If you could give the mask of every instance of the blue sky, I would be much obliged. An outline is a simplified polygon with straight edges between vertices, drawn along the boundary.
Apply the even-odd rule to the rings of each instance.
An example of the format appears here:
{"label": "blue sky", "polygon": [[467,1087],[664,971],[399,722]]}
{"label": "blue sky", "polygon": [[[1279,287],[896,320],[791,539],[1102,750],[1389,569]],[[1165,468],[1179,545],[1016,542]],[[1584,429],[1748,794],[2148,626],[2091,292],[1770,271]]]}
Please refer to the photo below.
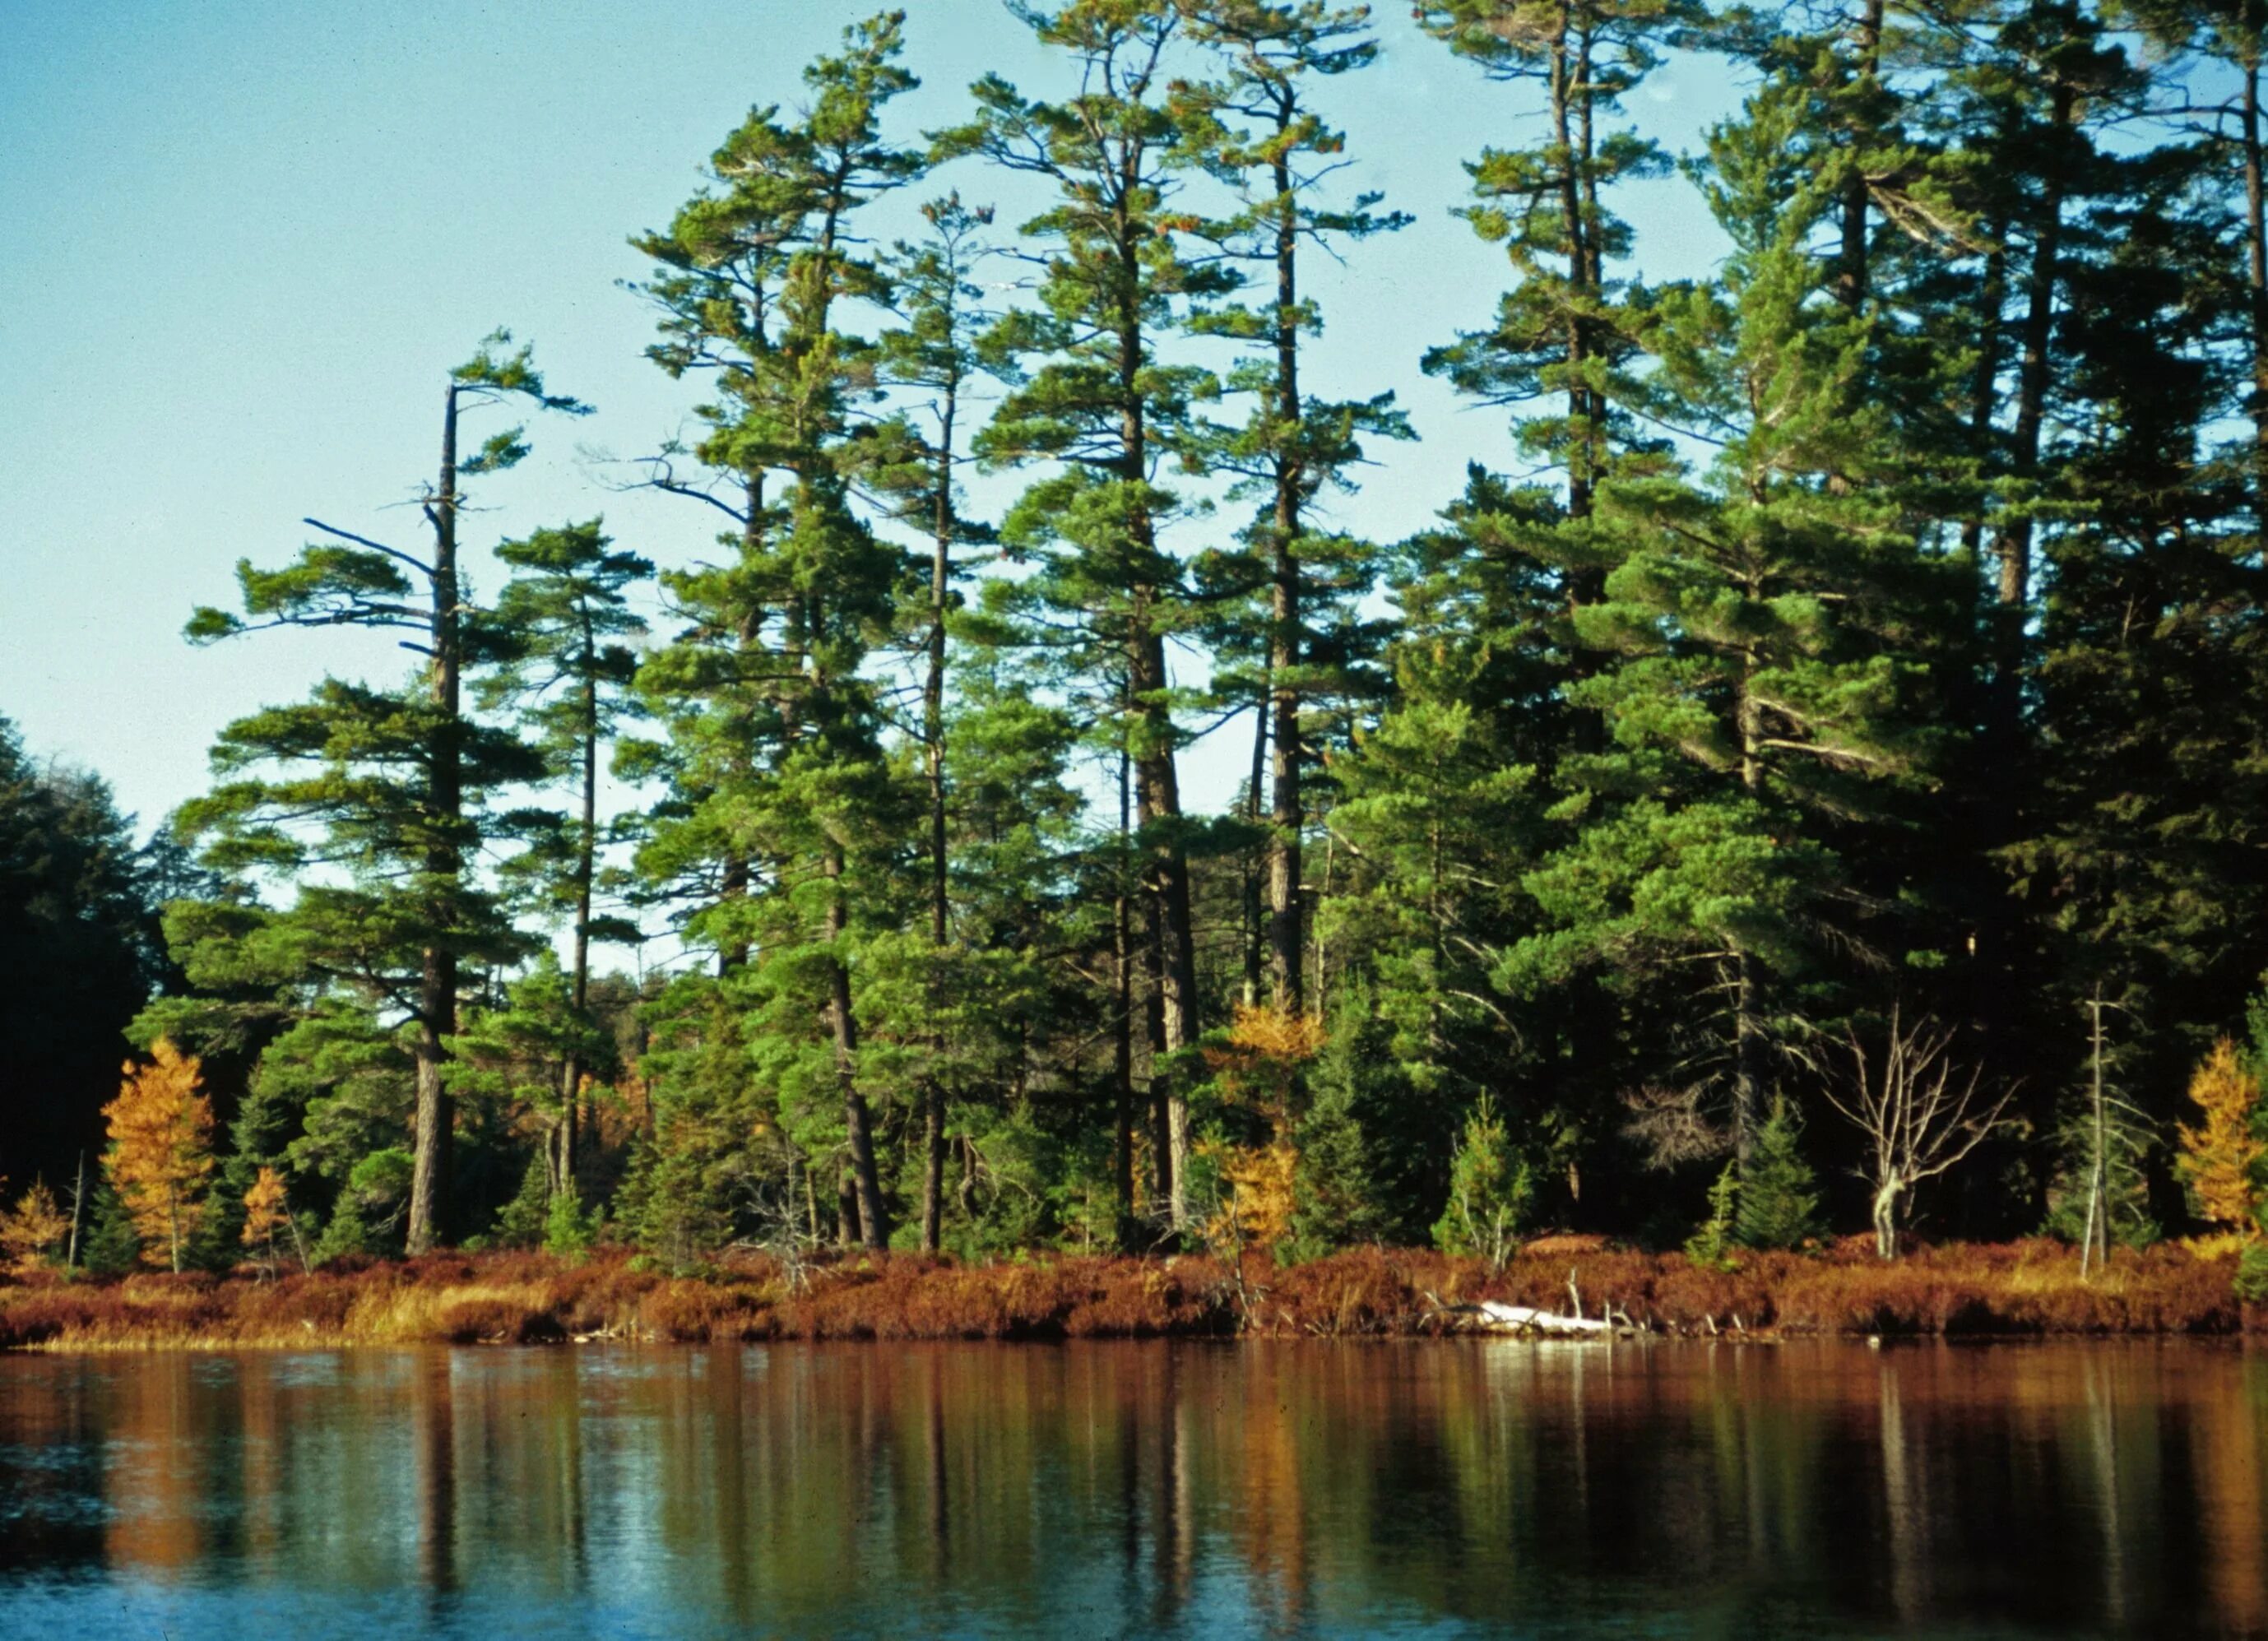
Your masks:
{"label": "blue sky", "polygon": [[[222,724],[264,703],[295,698],[325,671],[389,676],[409,659],[380,640],[276,632],[195,651],[178,637],[193,605],[231,602],[234,560],[282,563],[306,536],[304,515],[413,545],[417,520],[404,503],[433,469],[443,373],[499,324],[534,342],[551,385],[599,407],[585,422],[537,422],[534,459],[482,489],[473,545],[603,511],[615,538],[669,566],[704,553],[714,526],[697,505],[609,489],[608,476],[679,428],[695,395],[642,359],[652,316],[619,283],[644,271],[626,236],[666,223],[707,156],[754,103],[796,101],[800,66],[872,6],[765,0],[346,5],[261,0],[194,6],[8,0],[0,18],[0,705],[36,753],[98,770],[146,828],[207,781],[206,750]],[[1465,408],[1417,369],[1422,350],[1484,319],[1508,276],[1501,257],[1447,215],[1464,195],[1462,159],[1533,136],[1532,91],[1491,85],[1388,5],[1379,8],[1382,63],[1332,88],[1329,113],[1350,133],[1348,187],[1381,189],[1418,224],[1310,277],[1329,329],[1310,380],[1319,393],[1396,391],[1423,440],[1385,450],[1343,520],[1386,539],[1407,534],[1459,489],[1465,461],[1513,462],[1501,416]],[[1064,89],[1064,72],[994,0],[913,0],[908,62],[925,84],[896,106],[906,138],[959,117],[968,82],[997,69],[1036,95]],[[1637,189],[1624,209],[1641,223],[1641,267],[1655,278],[1703,272],[1719,243],[1689,186],[1674,179]],[[1637,94],[1632,114],[1679,151],[1738,99],[1719,63],[1678,59]],[[905,195],[904,208],[951,188],[1014,220],[1031,195],[966,165]],[[1233,787],[1243,754],[1226,743],[1190,754],[1191,798],[1218,805]],[[1233,527],[1227,513],[1185,537],[1187,549]]]}

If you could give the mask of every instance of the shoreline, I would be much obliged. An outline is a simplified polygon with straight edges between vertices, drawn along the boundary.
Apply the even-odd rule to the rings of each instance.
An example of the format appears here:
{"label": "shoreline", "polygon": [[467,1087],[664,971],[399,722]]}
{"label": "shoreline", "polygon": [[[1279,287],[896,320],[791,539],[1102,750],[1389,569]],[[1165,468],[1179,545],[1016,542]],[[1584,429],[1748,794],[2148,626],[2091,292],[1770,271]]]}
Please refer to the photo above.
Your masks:
{"label": "shoreline", "polygon": [[669,1274],[615,1249],[572,1261],[534,1253],[444,1254],[276,1275],[138,1274],[112,1280],[38,1276],[0,1282],[0,1350],[260,1349],[433,1343],[714,1343],[807,1340],[894,1341],[1463,1336],[1469,1318],[1444,1308],[1489,1301],[1567,1313],[1572,1279],[1585,1315],[1620,1313],[1638,1336],[1764,1340],[1815,1336],[1968,1338],[2228,1336],[2268,1328],[2268,1308],[2242,1306],[2231,1291],[2235,1255],[2169,1245],[2118,1254],[2084,1284],[2073,1250],[2051,1241],[1927,1246],[1888,1263],[1848,1243],[1808,1254],[1754,1254],[1731,1272],[1697,1268],[1683,1255],[1609,1249],[1585,1238],[1542,1239],[1498,1270],[1427,1250],[1364,1248],[1291,1267],[1248,1253],[1238,1266],[1211,1256],[1050,1255],[975,1265],[913,1255],[823,1257],[791,1270],[763,1255],[739,1255],[692,1273]]}

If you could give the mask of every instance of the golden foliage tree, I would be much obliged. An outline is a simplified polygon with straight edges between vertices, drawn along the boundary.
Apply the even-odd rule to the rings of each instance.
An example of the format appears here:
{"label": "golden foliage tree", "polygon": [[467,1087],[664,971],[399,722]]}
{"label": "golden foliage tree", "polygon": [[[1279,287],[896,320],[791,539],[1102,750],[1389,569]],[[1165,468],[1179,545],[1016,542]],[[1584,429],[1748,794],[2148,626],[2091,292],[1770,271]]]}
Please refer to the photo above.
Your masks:
{"label": "golden foliage tree", "polygon": [[245,1222],[239,1237],[245,1247],[263,1248],[267,1269],[272,1276],[275,1265],[275,1240],[277,1232],[289,1226],[291,1220],[285,1206],[285,1188],[282,1178],[272,1166],[262,1166],[244,1196]]}
{"label": "golden foliage tree", "polygon": [[19,1275],[38,1269],[48,1254],[69,1232],[71,1221],[60,1209],[54,1196],[43,1181],[36,1181],[23,1193],[13,1210],[0,1219],[0,1255],[4,1255],[10,1269]]}
{"label": "golden foliage tree", "polygon": [[2262,1094],[2259,1082],[2242,1065],[2233,1041],[2224,1036],[2192,1075],[2188,1095],[2205,1115],[2201,1128],[2181,1124],[2178,1170],[2193,1194],[2200,1215],[2215,1225],[2249,1231],[2257,1226],[2258,1196],[2254,1176],[2268,1148],[2253,1133],[2253,1119]]}
{"label": "golden foliage tree", "polygon": [[112,1186],[126,1206],[142,1241],[144,1258],[155,1262],[154,1251],[161,1243],[169,1250],[173,1270],[180,1270],[182,1245],[202,1221],[207,1181],[215,1166],[210,1143],[214,1120],[210,1100],[200,1092],[201,1061],[183,1055],[162,1037],[153,1045],[151,1063],[140,1067],[128,1061],[120,1095],[104,1107],[112,1147],[105,1159]]}
{"label": "golden foliage tree", "polygon": [[1204,1055],[1225,1100],[1255,1108],[1268,1122],[1270,1138],[1262,1145],[1203,1147],[1200,1152],[1215,1155],[1228,1197],[1206,1231],[1210,1239],[1270,1249],[1288,1233],[1297,1203],[1293,1189],[1300,1152],[1292,1135],[1300,1068],[1316,1054],[1323,1041],[1320,1021],[1276,1007],[1239,1007],[1224,1048],[1209,1048]]}

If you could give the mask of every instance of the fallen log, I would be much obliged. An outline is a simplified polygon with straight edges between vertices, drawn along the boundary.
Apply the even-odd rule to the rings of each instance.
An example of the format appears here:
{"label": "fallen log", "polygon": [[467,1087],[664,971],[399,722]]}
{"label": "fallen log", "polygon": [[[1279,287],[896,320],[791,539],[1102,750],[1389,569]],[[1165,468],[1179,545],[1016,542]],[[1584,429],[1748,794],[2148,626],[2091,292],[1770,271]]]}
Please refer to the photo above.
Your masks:
{"label": "fallen log", "polygon": [[1620,1323],[1603,1318],[1595,1319],[1494,1301],[1445,1305],[1428,1293],[1433,1312],[1453,1327],[1526,1336],[1579,1338],[1602,1338],[1638,1333],[1638,1329],[1626,1320]]}
{"label": "fallen log", "polygon": [[1473,1307],[1485,1326],[1514,1331],[1569,1336],[1602,1336],[1617,1331],[1612,1323],[1605,1320],[1545,1311],[1538,1308],[1484,1300]]}

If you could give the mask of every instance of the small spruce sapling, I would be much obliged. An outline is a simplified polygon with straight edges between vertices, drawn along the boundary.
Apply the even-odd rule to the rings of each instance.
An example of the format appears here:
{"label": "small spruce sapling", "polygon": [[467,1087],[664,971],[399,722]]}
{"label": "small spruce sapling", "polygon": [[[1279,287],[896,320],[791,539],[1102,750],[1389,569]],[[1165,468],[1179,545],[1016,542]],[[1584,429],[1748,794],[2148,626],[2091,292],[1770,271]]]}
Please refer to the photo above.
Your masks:
{"label": "small spruce sapling", "polygon": [[1738,1262],[1732,1252],[1740,1189],[1737,1163],[1728,1162],[1708,1191],[1709,1215],[1683,1246],[1689,1260],[1698,1268],[1725,1271],[1737,1269]]}
{"label": "small spruce sapling", "polygon": [[1491,1098],[1484,1093],[1468,1118],[1462,1139],[1452,1160],[1448,1204],[1432,1229],[1436,1244],[1443,1252],[1482,1258],[1493,1269],[1500,1269],[1513,1252],[1532,1206],[1534,1184],[1531,1168],[1515,1154]]}
{"label": "small spruce sapling", "polygon": [[1800,1125],[1784,1096],[1775,1100],[1743,1172],[1734,1224],[1736,1240],[1744,1247],[1757,1249],[1792,1249],[1820,1233],[1815,1174],[1800,1152]]}

